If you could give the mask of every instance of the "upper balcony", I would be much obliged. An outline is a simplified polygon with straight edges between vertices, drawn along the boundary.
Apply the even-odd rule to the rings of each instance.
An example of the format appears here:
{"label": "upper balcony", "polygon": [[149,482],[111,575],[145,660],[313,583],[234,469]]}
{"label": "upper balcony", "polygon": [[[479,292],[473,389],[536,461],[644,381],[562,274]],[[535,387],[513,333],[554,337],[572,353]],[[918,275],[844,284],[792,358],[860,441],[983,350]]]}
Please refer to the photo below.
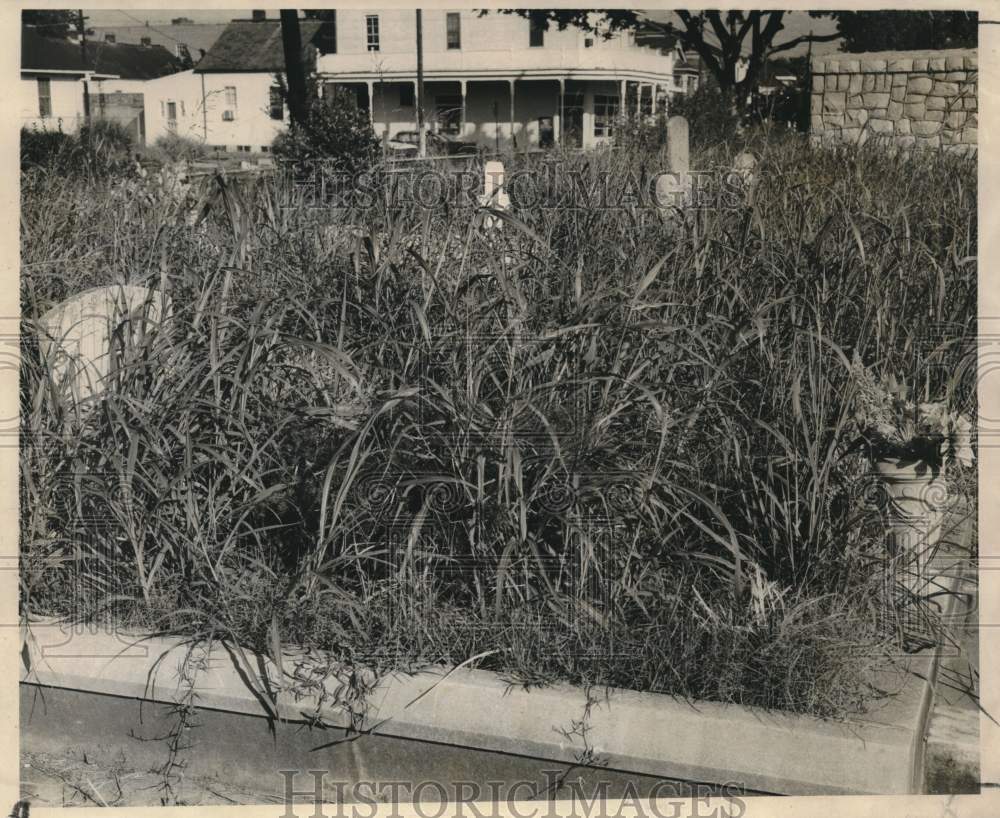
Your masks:
{"label": "upper balcony", "polygon": [[[426,10],[423,14],[424,75],[426,79],[579,79],[588,78],[635,79],[650,82],[672,82],[674,56],[659,54],[655,49],[636,45],[631,34],[618,34],[608,39],[575,28],[539,30],[526,18],[493,12],[481,17],[477,11]],[[381,11],[342,10],[337,13],[336,53],[321,55],[317,60],[317,71],[342,81],[413,79],[417,71],[415,11],[398,9]]]}

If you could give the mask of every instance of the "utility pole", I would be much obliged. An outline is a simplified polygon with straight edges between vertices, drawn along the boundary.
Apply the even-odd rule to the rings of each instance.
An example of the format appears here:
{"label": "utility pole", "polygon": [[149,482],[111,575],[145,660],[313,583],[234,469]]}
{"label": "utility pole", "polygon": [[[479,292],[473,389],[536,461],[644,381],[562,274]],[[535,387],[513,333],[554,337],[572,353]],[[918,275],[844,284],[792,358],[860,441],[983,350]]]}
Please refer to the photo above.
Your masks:
{"label": "utility pole", "polygon": [[[82,68],[85,72],[87,69],[87,62],[85,18],[82,9],[78,11],[78,28],[81,38],[81,46]],[[91,118],[90,111],[90,102],[88,81],[84,73],[83,84],[83,103],[85,124],[89,127]]]}
{"label": "utility pole", "polygon": [[424,93],[423,50],[422,9],[416,9],[416,38],[417,60],[417,109],[418,141],[418,156],[422,158],[426,157],[427,142],[424,121]]}
{"label": "utility pole", "polygon": [[297,9],[282,9],[280,13],[282,40],[288,88],[289,113],[294,124],[304,125],[307,119],[305,74],[302,62],[302,51],[300,30]]}

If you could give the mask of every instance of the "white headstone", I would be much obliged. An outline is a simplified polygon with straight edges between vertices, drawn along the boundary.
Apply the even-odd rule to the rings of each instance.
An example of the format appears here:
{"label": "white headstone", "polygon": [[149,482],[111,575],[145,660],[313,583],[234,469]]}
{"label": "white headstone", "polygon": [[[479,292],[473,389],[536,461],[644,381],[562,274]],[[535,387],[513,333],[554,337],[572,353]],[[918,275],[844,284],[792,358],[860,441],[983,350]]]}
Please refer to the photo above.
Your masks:
{"label": "white headstone", "polygon": [[100,395],[105,388],[108,376],[112,370],[112,353],[114,348],[122,349],[121,341],[112,346],[117,335],[124,339],[126,346],[159,323],[162,311],[169,308],[160,293],[141,286],[127,285],[114,285],[90,290],[68,299],[45,313],[38,322],[39,349],[51,379],[81,400]]}
{"label": "white headstone", "polygon": [[[505,168],[502,162],[493,160],[485,163],[484,174],[484,191],[480,198],[480,205],[503,211],[509,210],[510,204],[509,196],[504,185]],[[489,214],[484,221],[484,226],[488,229],[500,228],[502,224],[501,220]]]}
{"label": "white headstone", "polygon": [[681,173],[686,174],[690,172],[689,146],[689,128],[688,121],[682,116],[674,115],[667,120],[667,143],[670,171],[674,173]]}
{"label": "white headstone", "polygon": [[656,183],[656,201],[662,209],[672,212],[674,208],[682,208],[690,202],[692,194],[692,180],[690,172],[689,145],[689,128],[687,120],[681,116],[671,116],[667,122],[667,147],[669,171],[658,176]]}

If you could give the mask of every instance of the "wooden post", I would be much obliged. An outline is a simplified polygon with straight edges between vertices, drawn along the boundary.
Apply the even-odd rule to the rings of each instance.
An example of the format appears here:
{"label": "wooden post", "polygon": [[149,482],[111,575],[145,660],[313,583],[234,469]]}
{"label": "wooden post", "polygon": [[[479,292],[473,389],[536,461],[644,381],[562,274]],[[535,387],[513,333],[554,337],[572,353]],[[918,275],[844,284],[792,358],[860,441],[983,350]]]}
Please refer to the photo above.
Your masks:
{"label": "wooden post", "polygon": [[459,138],[464,138],[466,127],[466,108],[467,86],[467,81],[463,79],[460,80],[461,106],[461,114]]}
{"label": "wooden post", "polygon": [[565,85],[565,80],[561,77],[558,81],[559,87],[557,109],[554,117],[553,130],[553,140],[556,145],[561,144],[562,134],[562,124],[564,103]]}
{"label": "wooden post", "polygon": [[426,135],[424,127],[424,85],[423,50],[422,9],[416,9],[416,45],[417,67],[417,114],[418,136],[418,155],[422,158],[426,157]]}
{"label": "wooden post", "polygon": [[[78,26],[81,38],[81,49],[82,71],[87,72],[88,66],[86,48],[86,35],[85,18],[82,10],[78,10]],[[86,72],[83,78],[83,103],[85,124],[89,126],[91,117],[90,104],[89,87]],[[93,70],[96,70],[96,62]]]}
{"label": "wooden post", "polygon": [[510,103],[509,117],[510,123],[510,134],[512,150],[516,150],[515,123],[515,79],[509,79]]}

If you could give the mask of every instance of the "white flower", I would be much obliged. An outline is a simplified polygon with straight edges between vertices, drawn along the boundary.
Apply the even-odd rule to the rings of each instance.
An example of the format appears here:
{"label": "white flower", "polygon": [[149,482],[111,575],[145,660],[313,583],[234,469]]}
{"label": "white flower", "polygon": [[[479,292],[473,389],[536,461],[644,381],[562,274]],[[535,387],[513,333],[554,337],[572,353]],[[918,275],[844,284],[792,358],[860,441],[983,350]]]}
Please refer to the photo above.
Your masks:
{"label": "white flower", "polygon": [[922,403],[918,406],[919,426],[921,433],[929,435],[945,435],[948,431],[951,419],[945,404],[940,402]]}
{"label": "white flower", "polygon": [[972,425],[969,419],[961,415],[953,415],[950,429],[952,456],[965,467],[971,467],[974,460],[974,451],[971,443],[972,431]]}

